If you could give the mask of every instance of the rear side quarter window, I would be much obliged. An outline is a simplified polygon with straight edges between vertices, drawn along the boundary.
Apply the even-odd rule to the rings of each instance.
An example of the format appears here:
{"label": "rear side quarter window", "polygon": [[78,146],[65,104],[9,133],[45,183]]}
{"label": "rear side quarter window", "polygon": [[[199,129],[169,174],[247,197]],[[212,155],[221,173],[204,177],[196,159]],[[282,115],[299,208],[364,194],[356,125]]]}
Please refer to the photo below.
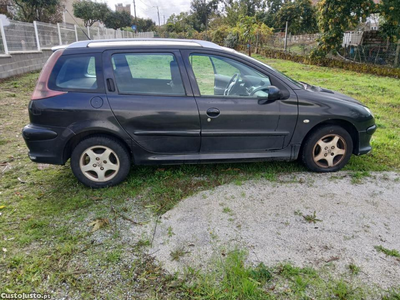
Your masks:
{"label": "rear side quarter window", "polygon": [[91,55],[69,55],[61,56],[54,67],[49,80],[49,88],[56,90],[71,91],[94,92],[98,92],[102,89],[99,73],[101,72],[99,69],[99,59],[98,55],[93,54]]}

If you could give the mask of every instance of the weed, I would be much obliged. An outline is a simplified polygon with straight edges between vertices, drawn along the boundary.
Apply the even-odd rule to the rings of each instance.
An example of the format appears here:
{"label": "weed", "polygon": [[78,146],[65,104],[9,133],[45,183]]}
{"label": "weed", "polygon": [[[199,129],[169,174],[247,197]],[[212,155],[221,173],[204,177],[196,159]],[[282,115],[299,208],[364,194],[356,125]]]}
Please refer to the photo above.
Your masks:
{"label": "weed", "polygon": [[172,228],[170,225],[167,229],[167,234],[169,238],[170,236],[170,238],[174,235],[176,234],[174,233]]}
{"label": "weed", "polygon": [[350,271],[353,275],[358,275],[361,270],[361,268],[354,264],[349,264],[348,267]]}
{"label": "weed", "polygon": [[374,246],[375,249],[379,252],[381,252],[387,255],[388,256],[390,256],[400,258],[400,254],[399,251],[398,251],[394,249],[391,250],[383,247],[384,246],[378,245],[380,246]]}
{"label": "weed", "polygon": [[183,247],[179,247],[181,248],[178,248],[173,251],[171,251],[170,256],[171,256],[171,260],[174,261],[179,261],[181,257],[183,257],[186,253]]}
{"label": "weed", "polygon": [[311,223],[322,222],[322,220],[318,219],[317,219],[316,215],[316,211],[314,211],[312,215],[303,215],[303,217],[307,222]]}
{"label": "weed", "polygon": [[351,174],[351,183],[354,184],[360,184],[362,182],[362,178],[363,179],[370,176],[370,173],[366,171],[361,171],[363,172],[355,172]]}
{"label": "weed", "polygon": [[118,262],[121,258],[122,251],[119,249],[115,250],[113,250],[107,253],[106,256],[106,260],[110,263],[114,263]]}
{"label": "weed", "polygon": [[223,209],[223,213],[230,214],[232,214],[232,210],[228,207],[224,207]]}
{"label": "weed", "polygon": [[277,181],[277,176],[276,172],[272,171],[273,172],[267,172],[263,174],[263,176],[266,180],[274,182]]}

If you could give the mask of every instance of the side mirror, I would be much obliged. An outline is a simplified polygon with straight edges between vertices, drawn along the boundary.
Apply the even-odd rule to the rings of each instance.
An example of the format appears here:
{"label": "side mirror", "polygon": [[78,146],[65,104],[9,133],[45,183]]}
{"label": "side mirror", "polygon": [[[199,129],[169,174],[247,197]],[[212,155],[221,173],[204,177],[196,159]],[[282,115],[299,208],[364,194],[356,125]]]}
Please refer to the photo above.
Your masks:
{"label": "side mirror", "polygon": [[266,97],[262,95],[258,96],[259,99],[258,102],[260,105],[269,103],[273,102],[282,98],[282,94],[280,90],[277,87],[273,86],[267,86],[269,87],[265,87],[259,91],[263,94],[265,93],[267,95]]}

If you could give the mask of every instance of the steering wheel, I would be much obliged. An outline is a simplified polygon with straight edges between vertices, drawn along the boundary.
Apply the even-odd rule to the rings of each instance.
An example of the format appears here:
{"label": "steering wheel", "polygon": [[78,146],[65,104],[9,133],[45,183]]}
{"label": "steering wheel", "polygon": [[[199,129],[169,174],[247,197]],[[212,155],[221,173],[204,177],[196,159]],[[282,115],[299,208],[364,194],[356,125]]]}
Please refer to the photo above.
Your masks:
{"label": "steering wheel", "polygon": [[235,73],[232,78],[231,78],[224,91],[224,95],[230,95],[232,92],[234,88],[237,84],[242,78],[240,73]]}

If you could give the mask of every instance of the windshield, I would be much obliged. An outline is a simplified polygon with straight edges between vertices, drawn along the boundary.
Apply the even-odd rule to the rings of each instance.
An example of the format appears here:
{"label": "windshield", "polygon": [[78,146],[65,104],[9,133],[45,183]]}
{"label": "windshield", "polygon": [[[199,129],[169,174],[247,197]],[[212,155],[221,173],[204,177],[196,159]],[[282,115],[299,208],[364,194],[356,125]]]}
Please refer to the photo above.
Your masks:
{"label": "windshield", "polygon": [[245,57],[263,65],[264,66],[277,73],[280,74],[290,81],[290,82],[294,84],[300,88],[305,89],[305,85],[291,78],[285,74],[279,71],[264,63],[258,60],[248,56],[242,53],[232,49],[226,47],[222,47],[226,50],[228,50],[235,53]]}

